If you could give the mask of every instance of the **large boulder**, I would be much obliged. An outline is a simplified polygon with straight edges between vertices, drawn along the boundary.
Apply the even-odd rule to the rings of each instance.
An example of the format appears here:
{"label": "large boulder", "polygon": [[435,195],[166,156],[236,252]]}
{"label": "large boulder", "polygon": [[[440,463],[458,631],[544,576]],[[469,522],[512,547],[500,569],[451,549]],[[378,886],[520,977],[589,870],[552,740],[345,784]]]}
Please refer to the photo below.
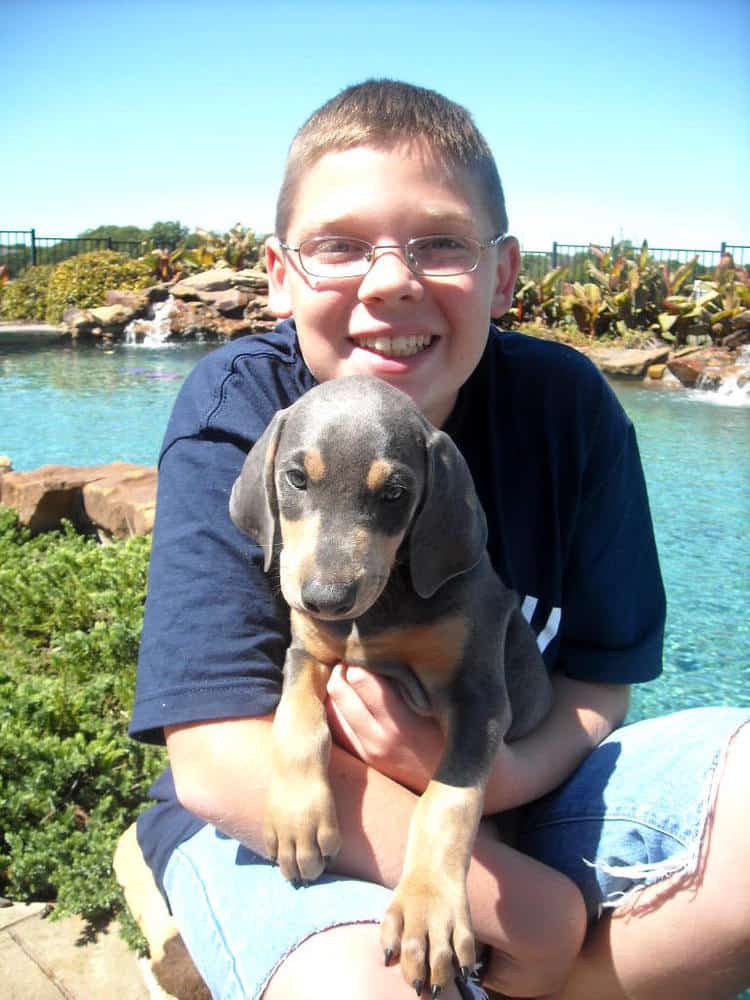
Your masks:
{"label": "large boulder", "polygon": [[716,388],[728,377],[736,375],[736,353],[722,348],[711,347],[673,356],[668,363],[668,368],[679,380],[686,387]]}
{"label": "large boulder", "polygon": [[83,508],[85,515],[99,530],[104,537],[120,538],[149,534],[153,528],[156,504],[157,468],[115,463],[107,467],[104,475],[85,484],[82,490]]}
{"label": "large boulder", "polygon": [[650,367],[667,361],[670,351],[668,347],[643,349],[594,347],[587,352],[592,361],[606,374],[612,377],[629,378],[642,378]]}
{"label": "large boulder", "polygon": [[228,268],[216,268],[189,276],[174,284],[171,290],[173,295],[177,298],[186,298],[197,297],[199,292],[225,291],[233,287],[234,282],[237,272]]}
{"label": "large boulder", "polygon": [[125,327],[139,314],[139,309],[121,304],[114,304],[91,308],[88,312],[95,322],[92,332],[95,336],[100,335],[106,338],[119,338],[123,334]]}
{"label": "large boulder", "polygon": [[36,533],[58,528],[64,518],[83,530],[98,529],[103,538],[128,537],[133,534],[145,534],[151,531],[155,509],[157,476],[156,469],[122,462],[106,465],[80,467],[49,465],[27,472],[7,472],[0,479],[0,502],[2,506],[16,508],[21,523]]}

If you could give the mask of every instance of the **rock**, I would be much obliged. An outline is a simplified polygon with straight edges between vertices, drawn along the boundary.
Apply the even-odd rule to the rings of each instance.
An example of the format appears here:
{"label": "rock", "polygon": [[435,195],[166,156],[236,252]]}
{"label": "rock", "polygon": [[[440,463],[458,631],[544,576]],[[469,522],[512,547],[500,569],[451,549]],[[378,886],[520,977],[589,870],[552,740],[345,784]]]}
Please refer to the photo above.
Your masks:
{"label": "rock", "polygon": [[4,475],[12,471],[12,461],[8,456],[0,455],[0,498],[2,495],[2,482]]}
{"label": "rock", "polygon": [[175,309],[170,318],[170,328],[173,334],[186,339],[193,338],[208,340],[228,340],[256,332],[258,328],[257,322],[252,318],[229,318],[221,315],[204,302],[195,302],[177,301]]}
{"label": "rock", "polygon": [[106,538],[124,538],[152,533],[156,506],[157,472],[156,468],[115,463],[105,475],[84,485],[82,492],[84,513],[91,522],[97,526]]}
{"label": "rock", "polygon": [[615,377],[642,377],[650,366],[660,364],[667,361],[670,352],[668,347],[652,349],[635,349],[594,347],[587,352],[592,361],[606,374]]}
{"label": "rock", "polygon": [[145,534],[152,529],[156,498],[156,469],[116,461],[108,465],[77,467],[49,465],[28,472],[8,472],[0,478],[0,502],[3,506],[16,508],[21,523],[36,533],[59,528],[62,519],[69,519],[78,529],[89,530],[93,526],[101,528],[107,537],[127,537],[134,533]]}
{"label": "rock", "polygon": [[131,310],[134,318],[143,316],[147,311],[152,300],[149,295],[147,290],[109,290],[106,294],[106,305],[110,306],[119,305]]}
{"label": "rock", "polygon": [[121,304],[113,304],[90,309],[89,312],[95,323],[94,334],[98,326],[103,333],[110,336],[121,336],[126,325],[135,318],[138,310]]}
{"label": "rock", "polygon": [[176,282],[171,288],[171,293],[174,299],[187,302],[199,300],[199,294],[197,289],[182,282]]}
{"label": "rock", "polygon": [[266,294],[268,290],[268,276],[266,272],[256,269],[245,269],[234,272],[233,279],[233,284],[237,287],[251,291]]}
{"label": "rock", "polygon": [[181,297],[176,290],[191,290],[195,293],[199,292],[222,291],[231,288],[235,282],[236,275],[241,272],[236,272],[230,268],[217,268],[197,273],[184,279],[172,286],[172,294],[177,297]]}
{"label": "rock", "polygon": [[237,288],[231,288],[217,292],[198,292],[199,300],[213,308],[222,315],[232,318],[242,318],[244,311],[250,300],[250,294]]}
{"label": "rock", "polygon": [[736,330],[736,331],[723,337],[721,341],[721,345],[728,348],[739,347],[745,344],[750,344],[750,326]]}
{"label": "rock", "polygon": [[170,331],[178,337],[186,339],[202,337],[208,333],[210,338],[209,328],[216,319],[216,315],[207,304],[197,301],[197,292],[195,301],[186,301],[181,299],[175,300],[175,307],[170,317]]}
{"label": "rock", "polygon": [[90,312],[84,309],[70,308],[63,313],[62,321],[65,328],[70,334],[74,340],[75,339],[92,333],[96,323]]}
{"label": "rock", "polygon": [[661,380],[663,377],[666,370],[666,363],[652,364],[648,368],[646,374],[649,379],[656,380]]}
{"label": "rock", "polygon": [[704,388],[715,388],[720,384],[724,376],[736,360],[736,355],[731,351],[721,348],[708,348],[672,357],[668,363],[668,368],[671,373],[676,376],[683,385],[690,388],[696,387],[699,381]]}

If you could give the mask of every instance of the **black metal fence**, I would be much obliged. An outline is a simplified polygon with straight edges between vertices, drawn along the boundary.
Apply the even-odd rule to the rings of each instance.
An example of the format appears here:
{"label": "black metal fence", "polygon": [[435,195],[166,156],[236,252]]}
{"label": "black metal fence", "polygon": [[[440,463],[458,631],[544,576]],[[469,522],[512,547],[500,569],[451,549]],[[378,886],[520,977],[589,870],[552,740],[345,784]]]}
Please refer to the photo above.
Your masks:
{"label": "black metal fence", "polygon": [[106,238],[77,237],[73,238],[64,237],[38,236],[35,229],[28,230],[0,230],[0,266],[4,265],[8,270],[9,275],[12,279],[28,266],[40,264],[55,264],[76,255],[95,250],[110,249],[136,258],[144,252],[144,244],[139,241],[119,241]]}
{"label": "black metal fence", "polygon": [[[522,250],[523,271],[536,279],[543,277],[550,270],[559,267],[568,268],[567,280],[581,281],[586,275],[585,262],[596,259],[591,249],[592,245],[607,251],[614,246],[615,252],[637,257],[641,247],[628,244],[613,244],[609,241],[589,244],[568,244],[554,241],[551,250]],[[729,244],[723,241],[718,249],[665,248],[648,246],[648,254],[654,259],[671,267],[676,267],[697,257],[697,274],[708,275],[715,269],[726,254],[730,254],[736,265],[750,267],[750,245]]]}
{"label": "black metal fence", "polygon": [[[78,254],[94,250],[109,249],[137,258],[147,249],[142,241],[118,241],[107,238],[38,236],[35,229],[23,230],[0,230],[0,266],[5,266],[11,279],[32,264],[54,264]],[[591,244],[561,243],[554,241],[551,250],[522,250],[523,270],[533,278],[540,278],[551,269],[561,266],[568,268],[568,280],[580,280],[586,277],[585,261],[595,259],[591,249],[592,245],[607,249],[614,245],[609,241]],[[650,257],[674,267],[698,257],[698,275],[712,272],[726,253],[731,254],[736,265],[750,267],[750,245],[729,244],[723,241],[719,249],[697,249],[648,247]],[[630,244],[614,244],[617,250],[637,255],[641,248]]]}

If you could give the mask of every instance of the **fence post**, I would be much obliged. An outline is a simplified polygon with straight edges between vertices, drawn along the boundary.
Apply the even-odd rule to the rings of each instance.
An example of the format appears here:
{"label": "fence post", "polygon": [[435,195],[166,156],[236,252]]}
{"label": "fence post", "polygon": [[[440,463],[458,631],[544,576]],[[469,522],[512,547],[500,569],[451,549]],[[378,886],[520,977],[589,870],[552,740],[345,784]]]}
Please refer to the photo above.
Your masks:
{"label": "fence post", "polygon": [[721,243],[720,252],[720,260],[723,258],[726,253],[726,241],[722,241]]}
{"label": "fence post", "polygon": [[557,257],[558,249],[557,251],[558,246],[557,241],[553,241],[552,258],[552,267],[554,270],[557,266]]}
{"label": "fence post", "polygon": [[30,231],[31,239],[31,260],[32,266],[35,266],[37,262],[36,243],[36,239],[35,230],[33,227]]}

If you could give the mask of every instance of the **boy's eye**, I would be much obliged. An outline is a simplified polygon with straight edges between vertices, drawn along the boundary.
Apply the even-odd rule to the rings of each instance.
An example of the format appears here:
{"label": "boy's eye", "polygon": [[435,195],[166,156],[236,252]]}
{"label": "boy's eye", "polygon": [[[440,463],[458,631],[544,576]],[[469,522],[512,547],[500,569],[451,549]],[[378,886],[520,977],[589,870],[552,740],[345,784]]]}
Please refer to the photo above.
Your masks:
{"label": "boy's eye", "polygon": [[419,266],[428,271],[433,268],[440,270],[455,267],[461,268],[475,263],[477,253],[475,245],[472,241],[461,237],[448,235],[435,235],[416,239],[411,242],[410,247],[413,255]]}
{"label": "boy's eye", "polygon": [[318,263],[337,263],[360,259],[366,256],[370,248],[368,243],[354,239],[335,237],[317,239],[306,242],[299,248],[302,254]]}

